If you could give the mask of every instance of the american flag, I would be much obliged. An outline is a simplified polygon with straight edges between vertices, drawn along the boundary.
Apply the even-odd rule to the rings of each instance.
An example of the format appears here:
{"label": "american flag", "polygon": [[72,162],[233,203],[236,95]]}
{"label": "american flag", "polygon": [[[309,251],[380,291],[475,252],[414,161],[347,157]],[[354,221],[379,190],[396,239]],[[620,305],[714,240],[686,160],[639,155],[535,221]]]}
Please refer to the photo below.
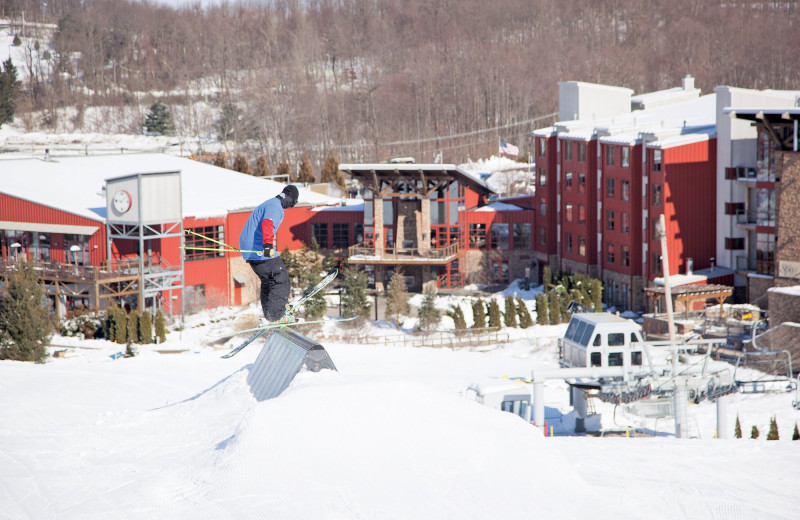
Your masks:
{"label": "american flag", "polygon": [[501,140],[499,148],[499,153],[516,157],[519,155],[519,151],[518,147]]}

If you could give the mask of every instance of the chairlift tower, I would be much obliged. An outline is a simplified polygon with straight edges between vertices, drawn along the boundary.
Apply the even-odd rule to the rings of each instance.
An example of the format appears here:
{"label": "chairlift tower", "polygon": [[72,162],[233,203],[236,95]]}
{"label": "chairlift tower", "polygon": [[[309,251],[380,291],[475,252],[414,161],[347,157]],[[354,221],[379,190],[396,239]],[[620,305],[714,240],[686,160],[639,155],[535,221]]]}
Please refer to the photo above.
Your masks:
{"label": "chairlift tower", "polygon": [[182,242],[183,238],[181,171],[176,171],[140,173],[126,176],[106,179],[105,191],[107,216],[106,221],[107,247],[107,257],[110,264],[112,257],[111,240],[136,240],[138,244],[138,308],[143,311],[147,298],[153,298],[153,308],[158,305],[157,295],[165,291],[181,290],[181,309],[183,309],[184,265],[184,255],[180,254],[180,266],[167,265],[160,257],[153,263],[151,241],[171,237],[178,237]]}

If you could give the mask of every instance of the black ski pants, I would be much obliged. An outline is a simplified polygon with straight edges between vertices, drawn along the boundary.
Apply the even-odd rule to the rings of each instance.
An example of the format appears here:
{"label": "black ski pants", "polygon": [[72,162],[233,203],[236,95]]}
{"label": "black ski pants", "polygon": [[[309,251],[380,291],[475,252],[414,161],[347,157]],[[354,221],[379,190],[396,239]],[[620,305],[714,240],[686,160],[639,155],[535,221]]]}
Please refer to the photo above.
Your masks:
{"label": "black ski pants", "polygon": [[289,277],[286,266],[282,259],[278,257],[256,262],[248,262],[261,281],[260,296],[263,313],[267,320],[272,321],[279,320],[285,313],[289,297],[291,286]]}

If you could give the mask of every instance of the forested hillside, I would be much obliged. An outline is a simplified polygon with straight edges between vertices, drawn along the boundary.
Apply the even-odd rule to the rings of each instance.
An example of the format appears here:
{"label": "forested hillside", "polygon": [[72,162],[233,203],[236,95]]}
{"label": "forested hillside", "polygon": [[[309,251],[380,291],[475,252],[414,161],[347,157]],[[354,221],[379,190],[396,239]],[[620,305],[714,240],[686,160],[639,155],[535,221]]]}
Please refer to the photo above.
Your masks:
{"label": "forested hillside", "polygon": [[428,163],[441,151],[445,163],[496,153],[498,138],[517,144],[525,155],[529,131],[549,124],[557,107],[557,81],[576,80],[626,86],[638,93],[677,86],[684,75],[692,74],[705,93],[717,85],[777,89],[800,88],[798,4],[794,2],[683,0],[493,0],[274,0],[233,2],[202,8],[197,4],[178,8],[127,0],[0,0],[0,18],[5,18],[26,49],[26,64],[18,68],[24,91],[17,103],[18,118],[29,130],[88,131],[83,115],[89,106],[111,107],[108,126],[139,134],[150,106],[159,99],[170,109],[177,134],[225,139],[233,149],[267,157],[272,168],[283,160],[296,161],[306,151],[317,165],[333,151],[341,161],[376,160],[409,155]]}

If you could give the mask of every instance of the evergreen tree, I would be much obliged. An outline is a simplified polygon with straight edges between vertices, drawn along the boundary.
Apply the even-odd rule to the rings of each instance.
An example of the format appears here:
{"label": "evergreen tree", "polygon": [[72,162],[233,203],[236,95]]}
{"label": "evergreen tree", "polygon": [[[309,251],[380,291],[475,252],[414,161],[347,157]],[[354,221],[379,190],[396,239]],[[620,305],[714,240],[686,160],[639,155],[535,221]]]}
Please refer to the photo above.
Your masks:
{"label": "evergreen tree", "polygon": [[44,299],[44,290],[32,265],[23,260],[17,262],[14,269],[8,271],[5,294],[0,297],[0,359],[4,359],[42,363],[47,359],[46,349],[52,329],[47,310],[43,305]]}
{"label": "evergreen tree", "polygon": [[347,323],[349,325],[359,326],[368,320],[371,307],[368,292],[368,278],[366,272],[362,269],[356,266],[346,266],[342,272],[342,282],[343,286],[342,299],[342,316],[346,318],[357,316],[356,320]]}
{"label": "evergreen tree", "polygon": [[140,336],[139,332],[141,312],[137,310],[132,310],[127,317],[128,324],[127,325],[127,343],[140,343]]}
{"label": "evergreen tree", "polygon": [[542,325],[548,325],[549,323],[548,301],[547,296],[543,293],[541,293],[536,296],[535,300],[536,302],[537,324]]}
{"label": "evergreen tree", "polygon": [[510,328],[516,328],[517,324],[516,316],[517,312],[513,296],[507,296],[505,300],[505,305],[503,317],[504,325]]}
{"label": "evergreen tree", "polygon": [[751,430],[751,439],[756,439],[759,437],[760,433],[757,427],[757,426],[754,425]]}
{"label": "evergreen tree", "polygon": [[327,183],[335,183],[342,191],[346,191],[346,186],[344,174],[339,169],[339,162],[335,154],[332,152],[326,156],[320,175],[320,182]]}
{"label": "evergreen tree", "polygon": [[232,139],[237,140],[242,138],[244,136],[236,136],[236,132],[241,114],[241,110],[235,105],[229,102],[223,105],[219,118],[216,121],[214,126],[220,141],[224,142]]}
{"label": "evergreen tree", "polygon": [[800,440],[800,430],[798,430],[798,426],[796,422],[795,427],[793,432],[792,439],[793,441]]}
{"label": "evergreen tree", "polygon": [[431,286],[427,286],[423,292],[423,299],[419,308],[418,309],[419,328],[427,331],[433,329],[440,323],[441,317],[441,313],[436,306],[436,289]]}
{"label": "evergreen tree", "polygon": [[602,312],[602,307],[603,289],[602,282],[598,279],[592,279],[590,287],[591,287],[591,297],[593,304],[593,308],[594,312]]}
{"label": "evergreen tree", "polygon": [[462,335],[466,330],[467,326],[464,314],[459,304],[452,304],[451,309],[446,312],[446,315],[452,319],[454,324],[455,332],[456,335]]}
{"label": "evergreen tree", "polygon": [[545,265],[543,268],[543,275],[542,280],[545,290],[548,290],[553,283],[552,271],[550,265]]}
{"label": "evergreen tree", "polygon": [[263,177],[269,176],[270,173],[266,157],[263,155],[259,155],[256,160],[256,164],[255,169],[253,173],[254,176]]}
{"label": "evergreen tree", "polygon": [[740,421],[738,416],[737,414],[735,425],[734,437],[738,439],[742,438],[742,431]]}
{"label": "evergreen tree", "polygon": [[127,342],[128,332],[128,321],[127,314],[124,309],[118,308],[113,316],[114,324],[113,323],[114,336],[113,341],[120,344],[124,344]]}
{"label": "evergreen tree", "polygon": [[310,159],[307,153],[304,152],[301,157],[299,172],[299,181],[303,183],[314,183],[314,175],[313,170]]}
{"label": "evergreen tree", "polygon": [[[298,283],[302,287],[304,293],[314,287],[320,281],[320,275],[323,271],[321,257],[317,248],[309,248],[305,246],[296,253],[297,271]],[[304,315],[307,320],[314,320],[321,319],[325,314],[327,310],[327,301],[323,290],[313,296],[303,304],[304,311]]]}
{"label": "evergreen tree", "polygon": [[559,301],[560,300],[559,296],[556,291],[551,291],[547,294],[548,304],[548,312],[550,324],[561,324],[561,309]]}
{"label": "evergreen tree", "polygon": [[164,343],[166,340],[166,330],[165,317],[162,311],[159,309],[156,314],[155,321],[155,335],[158,343]]}
{"label": "evergreen tree", "polygon": [[473,320],[473,329],[484,329],[486,326],[486,310],[483,302],[480,298],[472,302]]}
{"label": "evergreen tree", "polygon": [[285,161],[281,161],[278,165],[276,173],[277,176],[284,176],[278,178],[279,182],[283,182],[290,183],[296,181],[292,175],[291,170],[289,163]]}
{"label": "evergreen tree", "polygon": [[14,117],[16,106],[16,99],[19,95],[21,91],[21,83],[17,78],[17,70],[10,57],[2,63],[2,71],[0,71],[0,127],[6,123],[14,121]]}
{"label": "evergreen tree", "polygon": [[241,173],[250,174],[252,173],[249,162],[246,156],[241,153],[237,153],[234,158],[233,166],[233,170]]}
{"label": "evergreen tree", "polygon": [[768,434],[766,440],[779,440],[779,434],[777,422],[776,417],[772,417],[770,421],[770,426]]}
{"label": "evergreen tree", "polygon": [[517,297],[517,314],[519,318],[519,324],[520,328],[524,329],[529,327],[533,325],[533,321],[524,299]]}
{"label": "evergreen tree", "polygon": [[500,307],[496,299],[493,298],[489,300],[488,311],[488,326],[495,330],[499,330],[502,326],[502,320]]}
{"label": "evergreen tree", "polygon": [[409,296],[402,270],[398,269],[393,272],[389,283],[388,292],[388,299],[386,305],[386,315],[398,329],[400,325],[400,317],[403,315],[408,315],[410,311]]}
{"label": "evergreen tree", "polygon": [[159,135],[172,135],[174,132],[174,126],[170,112],[167,106],[160,101],[158,101],[150,107],[150,111],[147,115],[145,120],[144,127],[148,133]]}
{"label": "evergreen tree", "polygon": [[151,315],[149,311],[145,310],[140,316],[139,321],[139,344],[149,344],[153,343],[153,328],[152,319]]}

